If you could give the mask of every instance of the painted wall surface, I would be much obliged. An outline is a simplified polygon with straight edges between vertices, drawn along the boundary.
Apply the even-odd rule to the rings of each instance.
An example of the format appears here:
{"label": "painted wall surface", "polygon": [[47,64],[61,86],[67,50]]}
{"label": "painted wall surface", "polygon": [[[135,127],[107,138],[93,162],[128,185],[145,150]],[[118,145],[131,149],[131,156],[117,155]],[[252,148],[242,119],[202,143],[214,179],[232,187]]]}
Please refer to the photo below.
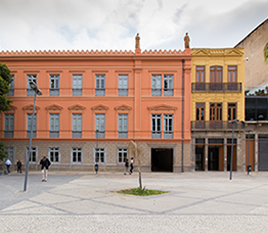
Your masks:
{"label": "painted wall surface", "polygon": [[[10,96],[13,102],[9,113],[14,113],[14,138],[4,138],[5,117],[2,112],[1,119],[0,137],[10,146],[14,143],[20,143],[25,142],[25,148],[28,142],[27,133],[27,113],[32,114],[34,96],[27,96],[27,75],[37,75],[37,85],[44,95],[37,97],[35,112],[37,116],[37,129],[36,138],[33,138],[33,146],[37,143],[43,143],[47,142],[46,147],[52,144],[73,142],[80,143],[96,143],[95,128],[95,114],[105,114],[105,139],[99,139],[99,143],[124,143],[124,148],[131,139],[137,140],[141,143],[180,143],[184,141],[190,145],[191,135],[190,121],[191,85],[191,52],[189,48],[184,51],[146,51],[134,53],[130,51],[110,51],[54,52],[0,52],[0,63],[6,63],[14,76],[14,96]],[[169,114],[173,114],[173,139],[163,139],[163,133],[161,139],[152,139],[152,114]],[[162,93],[163,91],[163,74],[170,74],[174,75],[174,96],[152,96],[152,74],[162,75]],[[49,138],[49,116],[52,112],[60,114],[59,125],[59,138]],[[82,113],[82,138],[72,138],[72,117],[74,113]],[[128,114],[128,138],[122,140],[118,136],[118,114]],[[105,96],[95,96],[95,78],[98,74],[105,75]],[[128,96],[118,96],[118,75],[128,75]],[[75,74],[82,74],[82,96],[73,96],[73,83],[72,79]],[[50,75],[59,75],[59,96],[50,96]],[[184,59],[184,124],[182,120],[182,85],[183,63]],[[177,166],[180,166],[181,151],[176,150]],[[107,165],[116,165],[116,157],[113,161],[107,160]],[[70,157],[69,151],[68,157],[61,159],[67,165]],[[161,130],[163,131],[165,125],[162,117]],[[146,165],[150,166],[150,162],[147,158]],[[85,160],[87,164],[93,164],[93,162]],[[182,125],[185,133],[182,138]],[[38,154],[38,159],[44,155]]]}
{"label": "painted wall surface", "polygon": [[254,89],[258,87],[263,87],[268,86],[268,66],[265,62],[263,52],[264,47],[268,41],[268,18],[262,23],[247,36],[240,42],[234,47],[239,48],[245,48],[245,56],[243,57],[247,58],[245,65],[245,90],[250,90]]}
{"label": "painted wall surface", "polygon": [[237,65],[237,82],[242,84],[242,92],[215,92],[217,91],[209,92],[192,92],[191,120],[195,122],[196,116],[196,103],[205,103],[205,121],[209,121],[210,118],[209,105],[211,102],[216,103],[222,103],[222,121],[228,121],[228,103],[237,103],[237,117],[240,121],[244,121],[245,110],[244,91],[244,65],[245,61],[243,60],[244,56],[244,49],[192,49],[192,71],[191,82],[194,83],[196,82],[196,66],[205,66],[205,82],[210,84],[210,66],[223,66],[223,83],[228,83],[228,66]]}

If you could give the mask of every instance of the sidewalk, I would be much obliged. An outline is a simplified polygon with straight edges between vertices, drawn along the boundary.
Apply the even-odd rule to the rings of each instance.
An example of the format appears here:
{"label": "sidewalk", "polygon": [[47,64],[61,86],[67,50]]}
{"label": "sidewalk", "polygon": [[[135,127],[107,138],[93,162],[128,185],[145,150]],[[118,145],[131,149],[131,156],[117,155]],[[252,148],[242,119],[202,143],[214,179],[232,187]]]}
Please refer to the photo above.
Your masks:
{"label": "sidewalk", "polygon": [[137,232],[243,232],[267,232],[268,226],[268,173],[254,173],[248,176],[244,173],[233,173],[233,180],[229,181],[229,173],[216,172],[198,173],[142,173],[142,184],[148,189],[155,189],[169,191],[169,193],[157,196],[141,197],[137,196],[123,195],[111,192],[122,189],[138,187],[138,173],[125,176],[121,173],[101,173],[97,174],[80,172],[50,172],[48,182],[41,182],[41,172],[31,172],[29,175],[27,192],[22,192],[24,175],[13,173],[7,176],[0,176],[0,189],[2,198],[0,204],[0,219],[2,223],[0,228],[2,232],[124,232],[128,231]]}

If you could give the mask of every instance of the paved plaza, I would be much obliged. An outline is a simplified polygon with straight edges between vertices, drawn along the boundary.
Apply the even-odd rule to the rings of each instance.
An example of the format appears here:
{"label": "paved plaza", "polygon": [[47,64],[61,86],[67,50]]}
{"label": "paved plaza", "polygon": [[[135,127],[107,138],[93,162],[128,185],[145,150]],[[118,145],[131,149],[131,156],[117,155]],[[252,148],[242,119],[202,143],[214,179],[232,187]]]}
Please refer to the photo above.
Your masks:
{"label": "paved plaza", "polygon": [[268,173],[254,173],[248,176],[244,173],[233,173],[233,180],[229,181],[229,173],[224,172],[167,173],[142,173],[142,182],[146,189],[156,189],[170,192],[156,196],[143,197],[119,194],[110,191],[138,187],[138,174],[126,175],[119,173],[101,173],[97,175],[93,173],[59,172],[49,172],[48,182],[41,182],[41,172],[29,172],[27,192],[23,192],[24,180],[24,174],[13,173],[0,176],[0,189],[1,193],[0,208],[0,217],[1,223],[0,232],[103,232],[107,233],[128,232],[185,232],[190,233],[209,232],[268,232]]}

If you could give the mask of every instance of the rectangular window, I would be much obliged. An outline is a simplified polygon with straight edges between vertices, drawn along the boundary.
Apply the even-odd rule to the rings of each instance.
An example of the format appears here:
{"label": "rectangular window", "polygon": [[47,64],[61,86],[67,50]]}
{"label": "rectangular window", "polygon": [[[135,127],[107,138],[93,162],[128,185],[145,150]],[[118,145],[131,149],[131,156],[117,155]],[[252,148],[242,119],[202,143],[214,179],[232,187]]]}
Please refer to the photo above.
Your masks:
{"label": "rectangular window", "polygon": [[196,66],[196,83],[205,83],[205,66]]}
{"label": "rectangular window", "polygon": [[81,138],[82,136],[82,114],[72,114],[72,137],[75,138]]}
{"label": "rectangular window", "polygon": [[50,96],[59,96],[59,75],[50,75]]}
{"label": "rectangular window", "polygon": [[210,69],[210,90],[221,90],[223,89],[222,80],[222,66],[211,66]]}
{"label": "rectangular window", "polygon": [[105,138],[105,114],[96,114],[95,117],[95,128],[96,134],[95,136],[99,138]]}
{"label": "rectangular window", "polygon": [[118,95],[121,96],[128,96],[128,75],[119,75],[118,78],[119,83],[118,84]]}
{"label": "rectangular window", "polygon": [[59,163],[60,159],[60,155],[59,148],[55,147],[50,147],[49,150],[49,158],[52,163]]}
{"label": "rectangular window", "polygon": [[164,75],[164,96],[173,96],[173,75]]}
{"label": "rectangular window", "polygon": [[95,153],[94,151],[95,157],[95,163],[103,163],[101,164],[105,163],[105,149],[103,148],[95,148]]}
{"label": "rectangular window", "polygon": [[237,119],[237,114],[236,103],[228,103],[228,121],[230,121],[236,119]]}
{"label": "rectangular window", "polygon": [[27,96],[33,96],[35,95],[35,91],[31,89],[33,88],[30,87],[30,81],[32,81],[37,84],[37,76],[35,75],[27,75]]}
{"label": "rectangular window", "polygon": [[53,138],[58,138],[59,136],[59,114],[50,114],[50,137]]}
{"label": "rectangular window", "polygon": [[152,138],[161,138],[161,114],[152,114]]}
{"label": "rectangular window", "polygon": [[96,75],[95,78],[95,96],[105,96],[105,75]]}
{"label": "rectangular window", "polygon": [[10,163],[14,163],[14,147],[5,147],[3,148],[7,151],[9,160],[12,162]]}
{"label": "rectangular window", "polygon": [[[29,161],[31,163],[36,163],[37,161],[37,148],[36,147],[32,147],[31,152],[30,150]],[[29,147],[26,148],[26,152],[28,155],[29,151]]]}
{"label": "rectangular window", "polygon": [[128,149],[118,148],[117,151],[117,160],[118,164],[124,164],[126,160],[128,157]]}
{"label": "rectangular window", "polygon": [[164,114],[164,138],[171,139],[173,138],[173,115],[171,114]]}
{"label": "rectangular window", "polygon": [[14,96],[14,75],[10,76],[12,77],[12,80],[10,84],[9,83],[10,90],[8,94],[6,95],[10,96]]}
{"label": "rectangular window", "polygon": [[203,103],[196,103],[196,121],[204,121],[205,115],[205,104]]}
{"label": "rectangular window", "polygon": [[162,94],[162,90],[161,92],[162,87],[161,82],[162,76],[160,75],[152,75],[152,96],[161,96]]}
{"label": "rectangular window", "polygon": [[[32,114],[27,114],[27,138],[30,138],[31,126],[31,124]],[[33,122],[33,126],[32,137],[36,137],[36,114],[34,114]]]}
{"label": "rectangular window", "polygon": [[73,75],[73,96],[82,96],[82,75]]}
{"label": "rectangular window", "polygon": [[239,87],[237,81],[237,66],[228,66],[228,78],[227,89],[230,90],[238,90]]}
{"label": "rectangular window", "polygon": [[14,130],[14,114],[5,114],[5,126],[4,137],[7,138],[13,138]]}
{"label": "rectangular window", "polygon": [[119,114],[118,117],[118,137],[121,138],[128,138],[128,114]]}
{"label": "rectangular window", "polygon": [[217,129],[221,129],[222,127],[222,104],[220,103],[211,103],[210,106],[210,128]]}
{"label": "rectangular window", "polygon": [[72,148],[72,163],[81,163],[82,161],[82,148]]}

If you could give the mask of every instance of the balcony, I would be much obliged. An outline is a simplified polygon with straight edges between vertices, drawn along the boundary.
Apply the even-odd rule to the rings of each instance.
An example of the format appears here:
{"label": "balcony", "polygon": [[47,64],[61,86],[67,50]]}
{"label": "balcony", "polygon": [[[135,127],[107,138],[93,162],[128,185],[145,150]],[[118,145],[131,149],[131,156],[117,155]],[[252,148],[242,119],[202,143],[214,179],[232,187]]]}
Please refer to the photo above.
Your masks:
{"label": "balcony", "polygon": [[[194,130],[228,130],[232,130],[233,124],[228,121],[192,121],[191,124],[191,129]],[[234,128],[235,130],[239,130],[243,129],[244,126],[242,122],[237,122],[239,123],[234,124]]]}
{"label": "balcony", "polygon": [[192,83],[192,92],[242,92],[242,83]]}

